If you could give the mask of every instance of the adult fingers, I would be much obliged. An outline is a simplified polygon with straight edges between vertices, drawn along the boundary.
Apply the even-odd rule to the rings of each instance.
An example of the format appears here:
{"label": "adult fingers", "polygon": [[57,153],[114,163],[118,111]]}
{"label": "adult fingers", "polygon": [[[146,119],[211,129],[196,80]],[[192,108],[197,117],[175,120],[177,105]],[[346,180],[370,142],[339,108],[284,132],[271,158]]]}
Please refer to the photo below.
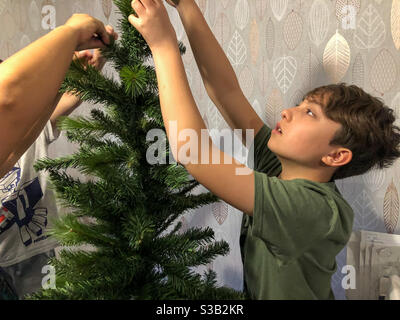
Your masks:
{"label": "adult fingers", "polygon": [[82,51],[75,51],[73,59],[75,60],[86,61],[90,60],[93,56],[93,55],[90,50],[84,50]]}
{"label": "adult fingers", "polygon": [[105,48],[105,42],[103,42],[103,40],[98,37],[93,37],[90,41],[86,42],[83,47],[85,49]]}
{"label": "adult fingers", "polygon": [[82,50],[84,51],[80,51],[78,52],[79,58],[89,58],[89,59],[93,57],[93,55],[91,51],[92,50]]}
{"label": "adult fingers", "polygon": [[108,34],[110,35],[116,40],[118,39],[118,35],[114,30],[112,26],[108,25],[105,27]]}
{"label": "adult fingers", "polygon": [[102,54],[101,53],[100,49],[96,49],[95,51],[94,49],[93,57],[91,60],[91,64],[97,69],[100,71],[104,66],[106,62],[106,60]]}
{"label": "adult fingers", "polygon": [[96,42],[98,41],[102,42],[107,45],[110,44],[110,38],[104,25],[102,22],[96,19],[97,27],[97,29],[95,33],[98,35],[99,39],[93,39],[92,41]]}

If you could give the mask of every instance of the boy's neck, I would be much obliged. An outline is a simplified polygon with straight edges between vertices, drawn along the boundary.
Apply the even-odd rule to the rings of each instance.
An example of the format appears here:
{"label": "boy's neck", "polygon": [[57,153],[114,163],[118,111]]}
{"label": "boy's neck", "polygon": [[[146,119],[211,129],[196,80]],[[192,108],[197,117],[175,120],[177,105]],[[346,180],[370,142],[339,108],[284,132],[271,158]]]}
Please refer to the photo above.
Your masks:
{"label": "boy's neck", "polygon": [[331,181],[334,172],[330,168],[322,167],[317,169],[313,168],[299,167],[298,165],[285,163],[281,161],[282,167],[282,171],[278,177],[279,179],[284,180],[288,180],[286,181],[297,179],[303,179],[321,183],[326,183]]}

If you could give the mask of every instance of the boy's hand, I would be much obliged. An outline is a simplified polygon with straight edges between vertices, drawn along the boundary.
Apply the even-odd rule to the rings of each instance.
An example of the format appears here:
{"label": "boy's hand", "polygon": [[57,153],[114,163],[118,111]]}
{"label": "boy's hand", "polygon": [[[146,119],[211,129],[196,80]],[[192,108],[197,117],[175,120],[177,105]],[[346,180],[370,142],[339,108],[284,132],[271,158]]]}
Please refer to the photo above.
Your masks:
{"label": "boy's hand", "polygon": [[177,43],[176,33],[172,25],[165,7],[162,0],[133,0],[131,4],[137,15],[137,17],[133,14],[129,16],[129,21],[142,35],[151,49],[154,49],[168,43]]}
{"label": "boy's hand", "polygon": [[102,22],[86,14],[74,14],[64,25],[70,27],[77,32],[78,36],[78,41],[76,51],[79,51],[87,49],[99,48],[103,48],[110,43],[110,36],[113,36],[113,34],[109,34],[106,29]]}
{"label": "boy's hand", "polygon": [[172,6],[176,8],[179,4],[180,2],[180,0],[166,0],[167,3]]}

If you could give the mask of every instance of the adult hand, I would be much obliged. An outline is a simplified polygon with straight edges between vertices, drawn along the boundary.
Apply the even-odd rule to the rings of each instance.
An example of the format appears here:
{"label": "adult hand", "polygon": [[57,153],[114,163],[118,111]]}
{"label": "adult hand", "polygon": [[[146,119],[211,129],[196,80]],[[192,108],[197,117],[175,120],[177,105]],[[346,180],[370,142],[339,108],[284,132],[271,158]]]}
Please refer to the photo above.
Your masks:
{"label": "adult hand", "polygon": [[100,48],[104,48],[105,46],[110,44],[110,35],[102,22],[86,14],[74,14],[64,25],[70,27],[76,31],[78,35],[78,41],[76,51],[79,51],[87,49]]}
{"label": "adult hand", "polygon": [[98,70],[101,71],[104,66],[106,61],[104,57],[101,54],[101,53],[100,49],[95,49],[94,51],[88,50],[78,51],[74,53],[74,57],[73,60],[75,61],[79,60],[82,65],[83,65],[86,70],[86,65],[90,65],[92,66]]}
{"label": "adult hand", "polygon": [[[86,65],[90,65],[100,71],[102,70],[106,62],[106,60],[101,53],[101,49],[96,49],[92,52],[91,50],[76,51],[74,55],[74,60],[80,60],[81,63],[86,66]],[[115,40],[119,39],[118,38],[118,34],[114,32],[114,29],[110,26],[105,26],[106,30],[109,35],[114,37]]]}
{"label": "adult hand", "polygon": [[164,44],[171,43],[177,43],[176,33],[172,25],[165,7],[162,0],[133,0],[131,4],[137,15],[129,15],[129,21],[142,35],[151,49],[162,46]]}

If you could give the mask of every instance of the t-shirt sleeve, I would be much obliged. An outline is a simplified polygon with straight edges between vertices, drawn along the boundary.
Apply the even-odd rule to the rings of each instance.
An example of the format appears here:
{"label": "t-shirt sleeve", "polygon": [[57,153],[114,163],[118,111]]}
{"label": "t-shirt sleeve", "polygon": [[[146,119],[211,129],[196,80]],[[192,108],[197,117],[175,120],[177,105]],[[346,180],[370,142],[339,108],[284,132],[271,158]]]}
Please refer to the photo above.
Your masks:
{"label": "t-shirt sleeve", "polygon": [[53,127],[51,123],[51,121],[48,121],[44,129],[44,132],[46,140],[47,143],[50,144],[56,140],[60,135],[60,131],[56,128],[53,129]]}
{"label": "t-shirt sleeve", "polygon": [[271,173],[280,167],[280,162],[274,153],[269,149],[268,145],[271,135],[272,130],[268,126],[264,124],[255,137],[253,143],[250,148],[249,152],[248,161],[248,166],[253,169],[257,171],[263,172],[269,174]]}
{"label": "t-shirt sleeve", "polygon": [[253,229],[252,234],[263,241],[269,250],[281,263],[285,263],[300,256],[305,252],[317,241],[328,236],[334,229],[338,220],[338,208],[331,196],[327,193],[315,186],[307,185],[295,180],[287,181],[281,180],[275,177],[269,177],[265,174],[258,172],[254,172],[255,176],[255,197],[253,215]]}

